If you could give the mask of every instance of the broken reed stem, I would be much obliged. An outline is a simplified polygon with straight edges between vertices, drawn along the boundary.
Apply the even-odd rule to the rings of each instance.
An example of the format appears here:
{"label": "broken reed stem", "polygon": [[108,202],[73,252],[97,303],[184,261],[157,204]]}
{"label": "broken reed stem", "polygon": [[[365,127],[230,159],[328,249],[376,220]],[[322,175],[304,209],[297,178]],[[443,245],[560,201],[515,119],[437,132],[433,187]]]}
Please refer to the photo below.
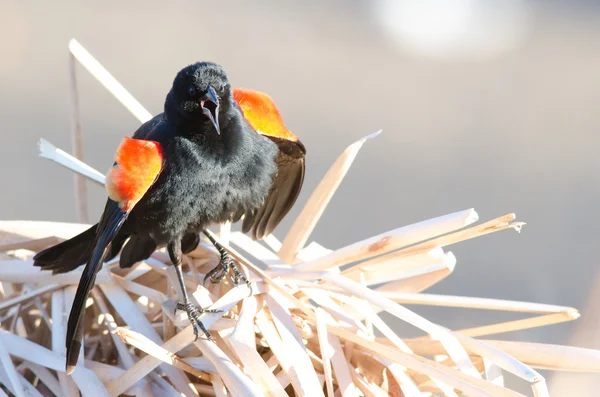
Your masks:
{"label": "broken reed stem", "polygon": [[[68,64],[69,72],[71,107],[71,138],[74,157],[83,162],[83,138],[80,115],[79,104],[79,98],[77,85],[75,61],[74,55],[70,54]],[[75,174],[74,177],[75,200],[77,211],[77,216],[80,223],[89,223],[89,216],[87,202],[87,189],[85,177]]]}
{"label": "broken reed stem", "polygon": [[534,328],[574,320],[580,316],[576,309],[568,312],[551,314],[533,317],[524,319],[499,323],[455,331],[458,333],[473,337],[477,337],[503,333],[519,330]]}
{"label": "broken reed stem", "polygon": [[152,116],[124,87],[96,60],[76,39],[71,39],[69,43],[69,49],[72,55],[110,92],[142,123],[151,120]]}
{"label": "broken reed stem", "polygon": [[404,304],[427,305],[443,307],[449,307],[490,310],[511,311],[526,313],[555,313],[570,312],[574,310],[568,307],[507,300],[446,295],[441,295],[387,291],[381,293],[386,297],[398,303]]}
{"label": "broken reed stem", "polygon": [[150,355],[168,364],[172,365],[189,373],[203,380],[207,381],[211,380],[210,375],[205,372],[198,370],[179,358],[174,354],[155,344],[147,338],[139,333],[118,326],[113,332],[126,343],[141,350]]}
{"label": "broken reed stem", "polygon": [[291,263],[295,261],[297,255],[304,246],[322,214],[348,171],[360,149],[366,141],[379,135],[382,131],[380,130],[371,134],[347,147],[342,154],[331,167],[327,172],[320,183],[314,191],[309,199],[307,204],[303,209],[286,236],[278,253],[279,257],[286,263]]}
{"label": "broken reed stem", "polygon": [[360,261],[414,244],[424,240],[462,228],[478,220],[478,215],[473,209],[469,209],[396,229],[353,244],[339,249],[315,260],[295,265],[295,270],[304,272],[313,271],[321,271],[351,263]]}

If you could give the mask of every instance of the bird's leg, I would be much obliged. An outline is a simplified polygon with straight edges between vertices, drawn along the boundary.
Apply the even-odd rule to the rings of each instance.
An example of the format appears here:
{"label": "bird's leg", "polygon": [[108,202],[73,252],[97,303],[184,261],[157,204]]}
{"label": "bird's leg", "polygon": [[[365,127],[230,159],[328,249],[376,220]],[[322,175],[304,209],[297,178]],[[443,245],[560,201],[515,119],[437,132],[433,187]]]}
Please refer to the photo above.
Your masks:
{"label": "bird's leg", "polygon": [[184,299],[184,303],[178,302],[176,305],[175,313],[178,310],[185,310],[193,327],[196,341],[198,338],[198,327],[202,330],[208,339],[214,341],[214,340],[208,331],[200,320],[200,315],[205,312],[212,313],[222,312],[220,310],[210,309],[204,309],[196,306],[190,302],[186,288],[181,264],[182,260],[181,243],[178,238],[177,241],[173,242],[168,245],[168,251],[171,261],[175,266],[178,279]]}
{"label": "bird's leg", "polygon": [[243,275],[238,266],[223,246],[209,233],[205,230],[202,231],[208,238],[218,251],[220,255],[220,262],[216,267],[206,274],[204,280],[204,284],[208,278],[213,283],[218,283],[223,280],[228,273],[229,269],[231,269],[233,273],[232,279],[235,284],[239,284],[240,280],[250,287],[250,281]]}

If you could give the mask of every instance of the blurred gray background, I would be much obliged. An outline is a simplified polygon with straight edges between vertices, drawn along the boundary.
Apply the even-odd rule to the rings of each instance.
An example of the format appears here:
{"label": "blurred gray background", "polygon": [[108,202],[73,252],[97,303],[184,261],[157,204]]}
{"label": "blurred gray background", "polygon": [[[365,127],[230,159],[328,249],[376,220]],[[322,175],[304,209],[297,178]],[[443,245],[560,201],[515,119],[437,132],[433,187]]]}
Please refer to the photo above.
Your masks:
{"label": "blurred gray background", "polygon": [[[600,161],[597,155],[600,124],[600,1],[457,1],[345,0],[281,2],[276,0],[218,2],[214,1],[131,2],[25,1],[0,0],[0,100],[2,120],[0,219],[76,221],[72,173],[37,156],[37,141],[42,136],[67,151],[71,149],[67,40],[77,38],[151,113],[158,113],[175,74],[181,67],[202,59],[222,63],[234,85],[255,88],[272,94],[288,126],[307,146],[307,177],[299,202],[275,233],[281,239],[328,167],[349,143],[380,128],[384,133],[364,146],[311,238],[329,248],[336,248],[387,230],[474,206],[483,221],[511,212],[527,224],[520,235],[509,230],[448,247],[459,259],[454,273],[428,292],[532,301],[578,307],[582,313],[580,321],[497,336],[501,338],[600,347],[598,333],[577,331],[595,329],[600,323],[590,296],[597,289],[598,203],[600,196]],[[78,67],[86,162],[103,173],[111,163],[118,142],[137,128],[139,122],[82,68]],[[518,318],[514,314],[433,308],[410,307],[434,321],[453,329]],[[98,218],[106,195],[100,187],[88,184],[91,219]],[[408,335],[414,332],[395,322]]]}

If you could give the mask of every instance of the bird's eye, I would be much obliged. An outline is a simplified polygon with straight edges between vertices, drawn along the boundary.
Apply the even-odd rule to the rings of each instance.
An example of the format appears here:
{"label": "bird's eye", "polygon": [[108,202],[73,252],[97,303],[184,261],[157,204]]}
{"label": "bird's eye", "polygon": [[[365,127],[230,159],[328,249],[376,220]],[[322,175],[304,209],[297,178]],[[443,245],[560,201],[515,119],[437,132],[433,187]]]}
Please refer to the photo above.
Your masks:
{"label": "bird's eye", "polygon": [[192,86],[191,85],[188,89],[188,93],[190,95],[188,96],[195,97],[197,92],[196,93],[196,89]]}

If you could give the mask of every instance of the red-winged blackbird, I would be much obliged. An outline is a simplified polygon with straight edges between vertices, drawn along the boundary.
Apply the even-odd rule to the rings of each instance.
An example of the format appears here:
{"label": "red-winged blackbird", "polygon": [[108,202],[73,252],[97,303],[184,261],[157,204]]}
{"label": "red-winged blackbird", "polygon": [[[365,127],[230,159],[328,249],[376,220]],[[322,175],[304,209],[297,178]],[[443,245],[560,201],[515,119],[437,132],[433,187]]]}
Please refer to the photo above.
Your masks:
{"label": "red-winged blackbird", "polygon": [[[179,282],[184,294],[184,303],[177,303],[177,308],[186,311],[198,338],[198,325],[209,339],[209,334],[197,317],[206,309],[195,307],[188,298],[181,269],[182,254],[189,252],[197,246],[200,234],[211,224],[239,220],[244,215],[242,230],[257,240],[271,233],[295,202],[303,183],[305,164],[305,147],[285,127],[270,97],[257,91],[232,88],[222,67],[212,63],[202,62],[188,66],[178,73],[166,98],[163,112],[141,126],[133,135],[122,142],[115,157],[116,162],[107,175],[106,186],[109,197],[99,223],[75,237],[38,253],[34,258],[36,266],[58,273],[67,272],[86,263],[70,313],[66,340],[67,354],[66,371],[69,375],[75,368],[83,336],[83,317],[86,301],[102,263],[113,258],[121,251],[120,266],[126,268],[149,257],[158,247],[166,246],[172,263],[176,266]],[[206,277],[217,283],[232,269],[234,282],[247,281],[222,246],[211,238],[221,256],[221,262]]]}

